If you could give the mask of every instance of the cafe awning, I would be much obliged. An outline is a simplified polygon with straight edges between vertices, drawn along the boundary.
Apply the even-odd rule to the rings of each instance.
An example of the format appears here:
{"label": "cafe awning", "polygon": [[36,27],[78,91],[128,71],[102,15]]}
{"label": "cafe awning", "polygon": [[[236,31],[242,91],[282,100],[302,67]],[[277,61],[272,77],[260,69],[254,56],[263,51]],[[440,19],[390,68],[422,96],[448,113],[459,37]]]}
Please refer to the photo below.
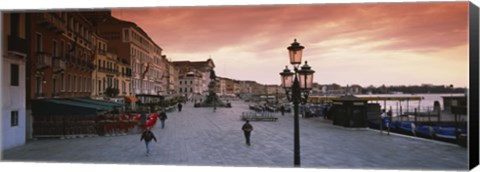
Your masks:
{"label": "cafe awning", "polygon": [[111,110],[112,108],[105,106],[85,103],[73,101],[66,99],[40,99],[36,100],[32,100],[32,115],[89,115],[96,115],[98,112]]}
{"label": "cafe awning", "polygon": [[121,107],[125,105],[122,103],[111,102],[109,101],[98,100],[83,98],[71,98],[67,100],[69,100],[79,102],[90,104],[99,105],[110,107],[112,108],[112,109],[116,107]]}
{"label": "cafe awning", "polygon": [[136,102],[139,100],[135,97],[131,96],[125,96],[125,102],[129,103]]}

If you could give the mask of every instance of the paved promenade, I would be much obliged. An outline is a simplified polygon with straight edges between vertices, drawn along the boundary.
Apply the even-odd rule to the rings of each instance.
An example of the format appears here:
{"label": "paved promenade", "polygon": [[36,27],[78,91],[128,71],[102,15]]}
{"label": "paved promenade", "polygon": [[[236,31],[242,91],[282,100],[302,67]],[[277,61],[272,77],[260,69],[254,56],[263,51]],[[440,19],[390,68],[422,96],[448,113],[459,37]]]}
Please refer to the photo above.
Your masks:
{"label": "paved promenade", "polygon": [[[7,150],[3,152],[3,161],[68,162],[93,163],[174,165],[260,167],[293,167],[293,115],[287,113],[284,117],[277,113],[278,121],[274,122],[251,122],[254,128],[251,138],[251,147],[245,144],[243,133],[240,129],[243,123],[240,119],[241,111],[248,111],[248,104],[241,101],[232,101],[234,108],[218,108],[216,112],[209,108],[193,108],[193,103],[186,103],[182,112],[169,112],[165,128],[161,130],[159,122],[153,130],[159,142],[152,144],[153,152],[151,156],[145,156],[145,144],[140,141],[140,134],[121,136],[84,138],[58,140],[38,140],[29,142],[25,145]],[[468,153],[466,148],[451,144],[394,135],[387,136],[376,131],[365,129],[351,129],[333,126],[330,121],[317,118],[301,119],[300,124],[301,152],[301,167],[306,168],[392,169],[445,170],[467,170],[468,164]]]}

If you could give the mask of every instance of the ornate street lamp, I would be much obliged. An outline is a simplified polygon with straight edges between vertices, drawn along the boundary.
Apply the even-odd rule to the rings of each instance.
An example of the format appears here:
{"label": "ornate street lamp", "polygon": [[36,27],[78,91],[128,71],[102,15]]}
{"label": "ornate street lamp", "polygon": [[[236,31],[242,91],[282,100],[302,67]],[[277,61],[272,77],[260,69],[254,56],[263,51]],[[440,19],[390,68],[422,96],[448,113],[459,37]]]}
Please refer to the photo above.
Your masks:
{"label": "ornate street lamp", "polygon": [[287,67],[280,73],[281,77],[281,83],[286,92],[287,99],[294,104],[294,166],[299,168],[300,164],[300,149],[299,126],[299,102],[306,103],[309,93],[312,87],[313,79],[313,71],[306,61],[299,71],[298,67],[301,63],[304,46],[301,46],[294,38],[294,42],[287,48],[289,52],[290,59],[290,63],[293,65],[295,73],[292,73]]}
{"label": "ornate street lamp", "polygon": [[315,72],[313,69],[312,71],[310,66],[309,66],[307,61],[305,61],[305,63],[298,72],[299,78],[299,83],[303,96],[304,94],[303,104],[305,104],[308,97],[313,84],[313,75]]}

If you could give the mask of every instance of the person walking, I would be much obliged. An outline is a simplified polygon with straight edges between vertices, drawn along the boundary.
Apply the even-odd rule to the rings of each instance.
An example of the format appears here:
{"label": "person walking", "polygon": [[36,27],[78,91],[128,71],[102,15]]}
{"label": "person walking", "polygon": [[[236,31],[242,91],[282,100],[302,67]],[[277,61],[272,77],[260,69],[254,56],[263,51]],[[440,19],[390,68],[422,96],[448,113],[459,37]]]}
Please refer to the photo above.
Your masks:
{"label": "person walking", "polygon": [[[382,113],[380,115],[380,121],[379,126],[380,130],[383,130],[384,125],[383,127],[383,125],[385,122],[387,114],[385,109],[382,109]],[[389,124],[385,124],[387,125]],[[385,126],[387,127],[389,126]]]}
{"label": "person walking", "polygon": [[243,132],[244,130],[244,134],[246,141],[246,143],[249,147],[250,145],[250,138],[251,132],[253,129],[252,125],[249,122],[249,120],[246,120],[245,124],[242,127]]}
{"label": "person walking", "polygon": [[178,108],[178,110],[179,112],[183,110],[182,109],[183,105],[179,102],[177,106]]}
{"label": "person walking", "polygon": [[150,128],[147,128],[142,134],[140,140],[140,141],[145,140],[146,150],[146,156],[149,156],[150,154],[150,144],[152,139],[156,141],[154,142],[157,142],[157,140],[153,133],[153,132],[150,131]]}
{"label": "person walking", "polygon": [[161,122],[161,128],[163,129],[165,125],[165,120],[169,118],[167,116],[165,112],[166,111],[161,111],[160,114],[159,118]]}
{"label": "person walking", "polygon": [[284,116],[285,108],[283,105],[280,107],[280,109],[282,116]]}

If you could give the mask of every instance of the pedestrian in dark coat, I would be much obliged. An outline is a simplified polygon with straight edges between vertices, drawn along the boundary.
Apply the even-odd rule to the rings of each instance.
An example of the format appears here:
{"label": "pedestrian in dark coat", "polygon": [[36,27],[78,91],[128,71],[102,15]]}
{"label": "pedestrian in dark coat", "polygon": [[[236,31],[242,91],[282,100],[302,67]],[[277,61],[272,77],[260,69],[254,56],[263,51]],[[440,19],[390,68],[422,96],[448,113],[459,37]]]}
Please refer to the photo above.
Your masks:
{"label": "pedestrian in dark coat", "polygon": [[149,156],[150,154],[150,144],[152,139],[156,141],[154,142],[157,142],[157,140],[154,134],[150,130],[150,128],[147,128],[142,134],[140,140],[140,141],[145,140],[146,148],[146,156]]}
{"label": "pedestrian in dark coat", "polygon": [[161,122],[161,128],[163,129],[165,125],[165,120],[168,119],[168,118],[165,112],[163,110],[160,114],[159,118]]}
{"label": "pedestrian in dark coat", "polygon": [[182,111],[182,109],[183,105],[180,103],[178,103],[177,108],[178,106],[178,111]]}
{"label": "pedestrian in dark coat", "polygon": [[284,116],[285,108],[283,105],[280,107],[280,109],[282,116]]}
{"label": "pedestrian in dark coat", "polygon": [[244,135],[246,140],[246,144],[249,146],[250,146],[250,138],[251,132],[253,129],[252,125],[249,122],[249,120],[246,120],[246,122],[242,127],[243,132],[244,130]]}

